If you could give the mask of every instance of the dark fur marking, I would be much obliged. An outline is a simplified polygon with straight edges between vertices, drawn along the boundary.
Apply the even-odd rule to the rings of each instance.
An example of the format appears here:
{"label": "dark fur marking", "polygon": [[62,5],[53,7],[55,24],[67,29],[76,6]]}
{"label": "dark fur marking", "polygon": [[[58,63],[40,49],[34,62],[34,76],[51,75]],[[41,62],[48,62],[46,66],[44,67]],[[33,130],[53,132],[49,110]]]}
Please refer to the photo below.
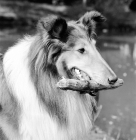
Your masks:
{"label": "dark fur marking", "polygon": [[66,64],[67,63],[63,61],[62,64],[63,62],[63,68],[67,74],[68,78],[72,78],[73,77],[71,73]]}
{"label": "dark fur marking", "polygon": [[0,103],[0,113],[2,110],[2,105]]}
{"label": "dark fur marking", "polygon": [[0,127],[0,140],[8,140],[5,135],[2,129]]}
{"label": "dark fur marking", "polygon": [[[52,47],[55,47],[58,43],[59,42],[55,42],[50,41],[50,43],[44,43],[47,44],[46,46],[40,43],[43,42],[42,37],[41,39],[39,35],[36,41],[35,39],[34,46],[35,44],[34,49],[32,44],[31,49],[29,56],[30,58],[30,63],[31,75],[33,82],[34,80],[35,87],[37,87],[37,94],[40,101],[42,101],[43,104],[49,113],[53,118],[58,119],[58,122],[63,125],[66,124],[66,114],[62,113],[65,111],[62,109],[63,99],[61,103],[61,98],[61,92],[56,88],[56,84],[58,80],[59,76],[55,65],[54,61],[51,60],[52,55],[50,53],[52,53],[53,49]],[[55,43],[57,44],[55,45],[54,43]],[[48,56],[51,55],[50,57]],[[48,42],[47,40],[46,42]],[[56,55],[58,54],[54,54]],[[58,56],[54,56],[56,57]],[[42,41],[39,41],[40,40]]]}
{"label": "dark fur marking", "polygon": [[52,15],[45,18],[43,18],[39,21],[38,25],[38,29],[43,32],[48,32],[48,33],[50,37],[50,38],[54,39],[55,38],[60,40],[64,42],[66,41],[67,37],[67,24],[65,20],[66,19],[64,19],[60,17],[54,16],[56,15]]}

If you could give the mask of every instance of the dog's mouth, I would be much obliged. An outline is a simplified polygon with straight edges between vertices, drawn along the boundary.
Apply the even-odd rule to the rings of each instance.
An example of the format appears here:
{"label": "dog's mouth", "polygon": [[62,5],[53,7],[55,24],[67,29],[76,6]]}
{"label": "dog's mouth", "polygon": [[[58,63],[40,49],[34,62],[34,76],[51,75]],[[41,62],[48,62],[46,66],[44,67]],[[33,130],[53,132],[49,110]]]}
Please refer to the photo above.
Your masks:
{"label": "dog's mouth", "polygon": [[81,70],[80,70],[77,68],[73,67],[70,71],[71,71],[71,74],[73,78],[79,80],[83,80],[90,81],[91,80],[91,76],[90,78],[86,73]]}
{"label": "dog's mouth", "polygon": [[[98,93],[98,87],[97,89],[98,86],[95,87],[93,82],[93,86],[91,82],[92,80],[92,78],[85,72],[75,67],[74,67],[70,70],[71,72],[71,74],[74,79],[81,81],[86,83],[86,87],[84,88],[80,91],[82,93],[87,92],[91,94],[92,96],[96,96],[97,91]],[[92,87],[90,88],[89,84],[90,86],[90,82]]]}
{"label": "dog's mouth", "polygon": [[93,96],[95,96],[96,95],[98,91],[103,90],[116,88],[123,85],[123,81],[122,79],[118,79],[116,83],[113,85],[103,85],[98,83],[94,80],[85,72],[75,67],[74,67],[69,70],[68,71],[68,78],[63,78],[57,83],[57,87],[59,87],[61,89],[66,90],[70,90],[79,91],[81,93],[88,93],[92,95]]}
{"label": "dog's mouth", "polygon": [[91,77],[89,76],[88,75],[88,74],[81,70],[75,67],[71,68],[69,71],[67,68],[67,73],[68,77],[66,77],[68,78],[64,77],[57,83],[57,87],[61,88],[59,89],[68,90],[79,91],[81,94],[88,93],[92,95],[92,96],[96,96],[96,94],[98,91],[98,85],[92,81]]}

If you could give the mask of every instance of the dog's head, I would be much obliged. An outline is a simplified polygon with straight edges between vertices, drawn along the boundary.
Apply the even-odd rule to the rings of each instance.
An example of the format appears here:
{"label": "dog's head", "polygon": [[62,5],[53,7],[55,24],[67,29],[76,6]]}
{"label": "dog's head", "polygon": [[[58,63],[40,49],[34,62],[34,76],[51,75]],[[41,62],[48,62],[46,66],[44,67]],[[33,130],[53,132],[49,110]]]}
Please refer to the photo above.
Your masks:
{"label": "dog's head", "polygon": [[92,86],[96,86],[95,90],[98,90],[114,88],[118,87],[123,84],[123,81],[119,79],[101,56],[96,47],[94,36],[95,36],[95,31],[96,23],[102,22],[106,19],[98,12],[94,11],[87,13],[83,16],[77,21],[71,21],[67,22],[62,18],[55,16],[50,16],[46,18],[44,18],[39,21],[38,28],[43,40],[43,44],[45,41],[46,43],[45,51],[48,53],[46,63],[47,61],[47,69],[55,74],[61,76],[59,77],[64,77],[67,79],[72,79],[88,81],[90,84],[93,83],[95,84]]}

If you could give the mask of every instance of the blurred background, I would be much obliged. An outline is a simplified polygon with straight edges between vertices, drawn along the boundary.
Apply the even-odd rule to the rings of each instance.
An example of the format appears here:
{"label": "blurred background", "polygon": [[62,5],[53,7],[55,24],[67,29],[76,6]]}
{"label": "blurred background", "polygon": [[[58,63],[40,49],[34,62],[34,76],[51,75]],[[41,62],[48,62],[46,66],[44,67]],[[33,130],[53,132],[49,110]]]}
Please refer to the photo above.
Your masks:
{"label": "blurred background", "polygon": [[0,0],[0,53],[4,53],[8,47],[12,46],[15,42],[25,34],[32,34],[35,30],[36,24],[38,19],[43,16],[47,16],[49,14],[56,14],[61,16],[69,20],[76,20],[87,11],[96,10],[102,13],[108,20],[103,24],[98,26],[97,31],[98,36],[97,41],[97,45],[100,52],[104,58],[111,67],[120,78],[124,79],[124,85],[119,88],[114,90],[104,91],[100,93],[99,104],[103,106],[100,114],[96,122],[96,125],[108,134],[113,137],[117,140],[136,140],[136,0]]}

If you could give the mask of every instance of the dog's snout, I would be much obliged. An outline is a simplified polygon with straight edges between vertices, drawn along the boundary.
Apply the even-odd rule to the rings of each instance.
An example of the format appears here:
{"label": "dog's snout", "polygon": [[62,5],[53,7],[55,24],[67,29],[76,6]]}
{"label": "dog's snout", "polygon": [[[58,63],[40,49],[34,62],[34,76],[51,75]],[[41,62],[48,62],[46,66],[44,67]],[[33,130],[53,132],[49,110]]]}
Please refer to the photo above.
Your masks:
{"label": "dog's snout", "polygon": [[111,85],[115,84],[118,79],[118,77],[113,77],[115,78],[108,78],[108,81],[110,85]]}

